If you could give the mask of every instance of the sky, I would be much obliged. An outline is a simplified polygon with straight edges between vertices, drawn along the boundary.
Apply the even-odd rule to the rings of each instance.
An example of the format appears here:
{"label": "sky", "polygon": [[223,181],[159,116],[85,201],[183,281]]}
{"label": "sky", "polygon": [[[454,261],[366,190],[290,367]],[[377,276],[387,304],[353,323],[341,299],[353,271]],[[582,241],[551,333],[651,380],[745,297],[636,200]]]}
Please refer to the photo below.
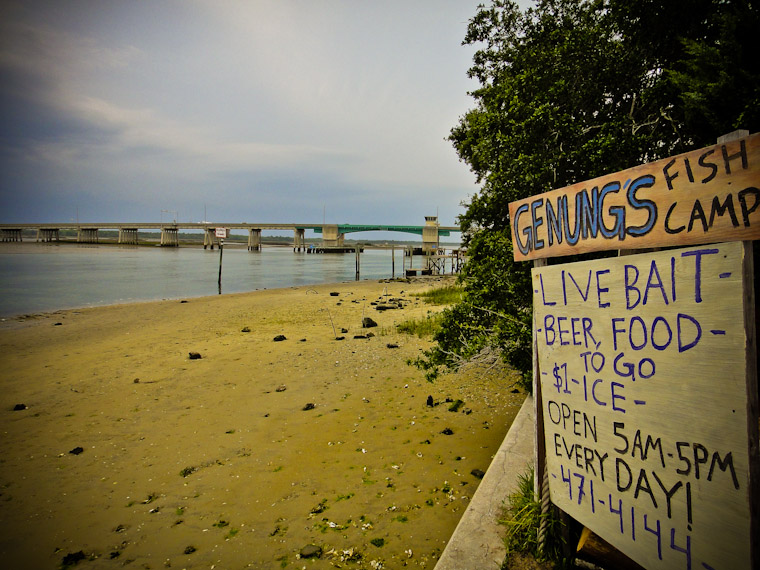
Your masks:
{"label": "sky", "polygon": [[386,0],[382,2],[326,0],[203,0],[121,1],[83,0],[25,1],[2,0],[0,10],[0,223],[192,221],[286,223],[423,224],[425,216],[438,214],[441,225],[453,225],[464,210],[461,203],[478,190],[473,175],[445,137],[474,102],[467,93],[478,86],[466,76],[475,48],[460,45],[480,0]]}

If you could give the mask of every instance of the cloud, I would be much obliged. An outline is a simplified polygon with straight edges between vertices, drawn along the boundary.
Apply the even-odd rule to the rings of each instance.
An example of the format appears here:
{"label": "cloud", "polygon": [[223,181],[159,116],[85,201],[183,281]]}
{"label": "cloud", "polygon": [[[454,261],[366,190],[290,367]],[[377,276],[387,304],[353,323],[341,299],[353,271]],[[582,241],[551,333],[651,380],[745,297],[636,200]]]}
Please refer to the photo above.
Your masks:
{"label": "cloud", "polygon": [[[215,196],[224,197],[229,213],[268,216],[290,211],[276,202],[313,206],[330,201],[349,220],[374,213],[395,214],[392,207],[378,206],[377,200],[408,205],[400,215],[418,219],[438,203],[452,222],[460,201],[472,191],[474,180],[444,138],[469,105],[465,73],[471,54],[458,45],[477,2],[389,2],[385,3],[194,0],[186,2],[138,3],[72,2],[12,3],[0,26],[0,99],[4,127],[0,137],[0,168],[13,174],[0,177],[5,214],[30,211],[22,202],[34,196],[9,197],[20,184],[30,192],[53,194],[50,188],[33,188],[57,182],[57,206],[87,197],[101,205],[119,202],[123,216],[157,210],[156,206],[181,200],[197,211],[213,184]],[[253,193],[261,197],[255,206],[246,199]]]}

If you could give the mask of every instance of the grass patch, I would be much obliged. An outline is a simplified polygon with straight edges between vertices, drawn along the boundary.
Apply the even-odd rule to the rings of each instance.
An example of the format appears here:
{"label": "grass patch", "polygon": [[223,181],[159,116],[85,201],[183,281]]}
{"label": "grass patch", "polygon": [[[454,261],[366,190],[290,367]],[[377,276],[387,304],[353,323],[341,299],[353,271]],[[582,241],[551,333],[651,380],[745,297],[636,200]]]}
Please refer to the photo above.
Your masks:
{"label": "grass patch", "polygon": [[[549,560],[555,563],[558,568],[572,567],[569,561],[564,560],[562,554],[561,523],[551,510],[547,513],[542,514],[540,500],[534,495],[534,471],[532,465],[525,474],[518,476],[518,489],[508,497],[504,515],[498,522],[507,526],[505,541],[508,562],[512,553],[519,552],[528,554],[540,561]],[[545,523],[546,533],[546,543],[543,548],[538,541],[538,531],[543,521]]]}
{"label": "grass patch", "polygon": [[432,337],[440,328],[442,319],[442,313],[429,315],[421,319],[411,319],[400,323],[396,326],[396,330],[401,333],[418,336],[420,338]]}
{"label": "grass patch", "polygon": [[454,284],[452,285],[448,285],[420,293],[415,293],[411,295],[421,299],[428,304],[441,305],[450,305],[455,304],[461,301],[463,293],[463,288]]}

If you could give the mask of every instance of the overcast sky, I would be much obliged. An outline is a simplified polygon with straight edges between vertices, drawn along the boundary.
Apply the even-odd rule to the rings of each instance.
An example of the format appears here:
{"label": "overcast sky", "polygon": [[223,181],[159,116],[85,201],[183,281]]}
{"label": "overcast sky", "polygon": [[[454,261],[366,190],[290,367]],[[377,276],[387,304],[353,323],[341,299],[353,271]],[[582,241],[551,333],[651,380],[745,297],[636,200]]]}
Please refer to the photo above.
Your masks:
{"label": "overcast sky", "polygon": [[442,225],[453,225],[464,201],[476,190],[474,177],[445,138],[473,102],[466,92],[476,86],[465,76],[475,50],[460,45],[480,0],[319,1],[217,0],[111,1],[92,0],[2,1],[0,11],[0,222],[55,222],[166,221],[176,215],[179,221],[210,221],[251,222],[345,223],[422,224],[425,216],[439,214]]}

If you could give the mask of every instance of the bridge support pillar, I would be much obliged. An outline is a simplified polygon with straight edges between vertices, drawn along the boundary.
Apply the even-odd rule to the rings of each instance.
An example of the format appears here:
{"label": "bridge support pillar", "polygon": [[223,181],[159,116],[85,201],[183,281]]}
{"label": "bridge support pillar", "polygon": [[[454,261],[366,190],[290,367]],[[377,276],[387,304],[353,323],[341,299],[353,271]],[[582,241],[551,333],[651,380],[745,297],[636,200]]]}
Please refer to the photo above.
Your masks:
{"label": "bridge support pillar", "polygon": [[437,216],[426,216],[426,223],[422,230],[423,252],[425,253],[433,251],[437,253],[439,246],[439,236]]}
{"label": "bridge support pillar", "polygon": [[178,236],[178,229],[175,227],[165,227],[161,229],[160,245],[163,247],[179,247]]}
{"label": "bridge support pillar", "polygon": [[37,236],[36,241],[39,242],[41,241],[44,242],[60,241],[59,236],[59,228],[39,228],[37,232]]}
{"label": "bridge support pillar", "polygon": [[262,229],[250,228],[249,227],[248,248],[249,251],[261,251],[261,237]]}
{"label": "bridge support pillar", "polygon": [[138,245],[138,228],[119,228],[118,239],[118,244],[127,244]]}
{"label": "bridge support pillar", "polygon": [[22,242],[22,230],[14,228],[5,228],[0,231],[0,239],[4,242]]}
{"label": "bridge support pillar", "polygon": [[211,248],[209,249],[213,250],[215,245],[218,246],[220,245],[219,237],[218,239],[215,234],[216,228],[206,228],[204,235],[204,246],[203,244],[204,249]]}
{"label": "bridge support pillar", "polygon": [[344,245],[344,234],[339,233],[337,225],[324,225],[322,229],[323,245],[325,247],[340,247]]}
{"label": "bridge support pillar", "polygon": [[78,228],[77,237],[77,243],[98,243],[98,228]]}
{"label": "bridge support pillar", "polygon": [[296,228],[294,230],[294,234],[293,251],[296,252],[296,251],[300,252],[302,249],[305,250],[305,229]]}

